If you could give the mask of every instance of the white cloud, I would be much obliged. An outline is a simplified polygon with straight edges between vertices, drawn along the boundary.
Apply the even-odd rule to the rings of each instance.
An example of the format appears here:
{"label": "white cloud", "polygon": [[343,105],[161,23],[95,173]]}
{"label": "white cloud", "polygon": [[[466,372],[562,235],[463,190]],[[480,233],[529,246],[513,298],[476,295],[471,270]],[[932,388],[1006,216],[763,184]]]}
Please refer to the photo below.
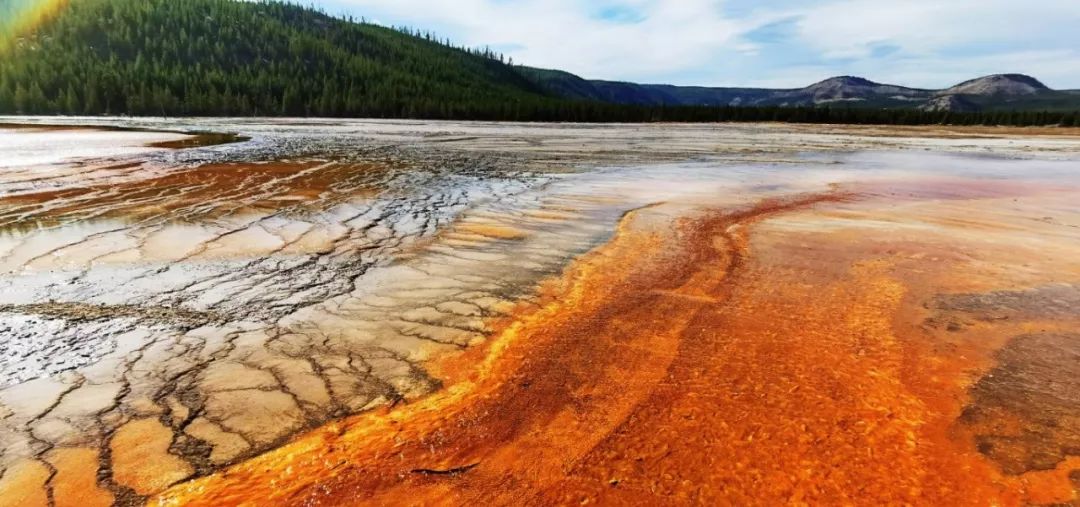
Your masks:
{"label": "white cloud", "polygon": [[[1029,72],[1053,85],[1080,88],[1080,61],[1075,48],[1080,48],[1080,1],[1071,0],[906,0],[897,3],[874,0],[761,1],[739,0],[328,0],[328,5],[345,8],[355,14],[436,31],[466,45],[503,48],[515,61],[541,67],[559,68],[594,78],[714,85],[771,84],[781,86],[797,86],[835,74],[859,74],[875,80],[929,87],[946,86],[959,79],[993,72]],[[783,20],[791,21],[791,32],[778,40],[751,40],[754,29]],[[631,21],[607,21],[597,14],[611,8],[638,13]],[[881,46],[891,48],[887,55],[874,52]]]}
{"label": "white cloud", "polygon": [[471,46],[514,47],[507,52],[517,60],[531,65],[553,67],[600,77],[642,76],[674,72],[700,64],[716,52],[735,45],[742,27],[734,21],[723,18],[712,0],[690,0],[668,1],[635,0],[620,2],[620,6],[638,11],[643,21],[630,23],[607,21],[596,16],[603,4],[568,0],[346,0],[356,13],[372,12],[379,17],[400,20],[416,27],[430,27],[449,34],[454,40]]}
{"label": "white cloud", "polygon": [[[990,45],[1024,45],[1034,42],[1047,42],[1062,47],[1074,47],[1069,38],[1074,42],[1078,40],[1073,33],[1080,20],[1080,4],[1074,0],[1031,0],[1023,3],[1013,0],[909,0],[887,3],[875,0],[839,0],[800,11],[799,34],[803,42],[821,50],[823,55],[837,57],[869,57],[868,46],[876,42],[887,42],[901,46],[905,51],[915,54],[931,54],[957,46]],[[1052,40],[1045,40],[1050,33]]]}
{"label": "white cloud", "polygon": [[776,77],[752,78],[745,82],[751,86],[783,88],[803,86],[833,75],[851,75],[864,76],[879,82],[929,88],[943,88],[975,77],[1004,72],[1013,72],[1031,75],[1054,88],[1079,88],[1080,78],[1075,67],[1061,62],[1080,62],[1080,50],[1058,49],[1052,50],[1009,52],[955,59],[931,56],[895,59],[884,61],[869,59],[857,61],[840,69],[826,65],[795,65],[783,67],[782,71],[770,71]]}

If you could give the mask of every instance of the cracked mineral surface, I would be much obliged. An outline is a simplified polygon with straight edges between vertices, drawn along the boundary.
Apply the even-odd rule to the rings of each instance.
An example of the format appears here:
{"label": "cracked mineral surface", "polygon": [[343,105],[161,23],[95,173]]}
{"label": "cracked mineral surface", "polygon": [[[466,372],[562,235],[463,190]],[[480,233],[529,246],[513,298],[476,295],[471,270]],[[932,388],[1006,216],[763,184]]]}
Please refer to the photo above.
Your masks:
{"label": "cracked mineral surface", "polygon": [[904,129],[764,125],[571,125],[305,120],[16,119],[0,120],[0,505],[233,504],[561,503],[591,501],[619,503],[879,503],[1004,504],[1076,502],[1080,410],[1074,391],[1080,303],[1080,134],[1072,130]]}

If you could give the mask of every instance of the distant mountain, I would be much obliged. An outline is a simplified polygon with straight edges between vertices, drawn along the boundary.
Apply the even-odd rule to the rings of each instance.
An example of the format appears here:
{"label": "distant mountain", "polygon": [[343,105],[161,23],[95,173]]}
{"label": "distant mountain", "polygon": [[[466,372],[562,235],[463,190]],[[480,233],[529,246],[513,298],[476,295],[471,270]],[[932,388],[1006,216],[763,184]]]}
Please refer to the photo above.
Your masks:
{"label": "distant mountain", "polygon": [[865,102],[875,105],[909,105],[914,101],[924,101],[931,95],[931,91],[877,83],[863,78],[850,76],[842,76],[828,79],[801,89],[791,90],[778,90],[767,93],[757,100],[757,104],[770,105],[819,105],[842,102],[853,103]]}
{"label": "distant mountain", "polygon": [[930,100],[922,108],[928,111],[974,112],[987,111],[1080,111],[1080,95],[1073,91],[1054,91],[1035,78],[1020,74],[998,74],[970,80],[935,93],[935,98]]}
{"label": "distant mountain", "polygon": [[622,82],[587,80],[567,72],[521,67],[522,74],[550,92],[562,97],[585,100],[599,100],[618,104],[684,106],[813,106],[840,105],[859,107],[965,112],[1005,110],[1036,110],[1069,111],[1080,110],[1080,92],[1051,90],[1035,78],[1019,74],[1000,74],[973,79],[944,90],[929,90],[878,83],[860,77],[848,76],[835,77],[798,89],[695,87],[664,85],[650,85]]}
{"label": "distant mountain", "polygon": [[[312,8],[279,1],[193,0],[70,0],[51,2],[57,11],[37,11],[28,0],[0,0],[0,27],[11,12],[42,12],[44,22],[0,31],[0,114],[96,114],[174,116],[307,116],[546,121],[770,121],[903,124],[949,122],[1073,125],[1080,117],[1080,91],[1052,91],[1033,78],[1010,74],[981,78],[944,90],[926,90],[879,83],[852,76],[834,77],[803,88],[782,89],[691,87],[588,80],[567,72],[515,66],[493,51],[460,48],[424,32],[383,27],[362,21],[331,16]],[[998,115],[1001,110],[1027,110],[1021,115]],[[971,115],[949,115],[949,111],[971,111]],[[718,111],[717,106],[739,106]]]}
{"label": "distant mountain", "polygon": [[627,82],[596,80],[588,80],[564,71],[534,68],[522,66],[517,68],[522,74],[551,93],[561,97],[582,100],[589,100],[619,104],[652,106],[669,105],[715,106],[729,105],[759,91],[754,89],[693,87],[664,85],[644,85]]}
{"label": "distant mountain", "polygon": [[1036,79],[1022,74],[1000,74],[978,78],[964,82],[938,93],[940,95],[965,95],[988,96],[1027,96],[1040,94],[1053,91],[1051,89]]}

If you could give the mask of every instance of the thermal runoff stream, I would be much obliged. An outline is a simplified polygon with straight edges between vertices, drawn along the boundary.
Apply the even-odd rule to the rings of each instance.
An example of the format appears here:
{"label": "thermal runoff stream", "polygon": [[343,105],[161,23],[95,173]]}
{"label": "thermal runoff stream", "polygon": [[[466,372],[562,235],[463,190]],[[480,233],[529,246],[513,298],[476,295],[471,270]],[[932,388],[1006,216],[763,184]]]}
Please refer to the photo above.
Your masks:
{"label": "thermal runoff stream", "polygon": [[1070,504],[1080,499],[1080,133],[1074,130],[891,128],[772,125],[580,125],[303,120],[6,119],[0,132],[0,506],[176,505],[623,504],[780,504],[825,503],[973,505]]}

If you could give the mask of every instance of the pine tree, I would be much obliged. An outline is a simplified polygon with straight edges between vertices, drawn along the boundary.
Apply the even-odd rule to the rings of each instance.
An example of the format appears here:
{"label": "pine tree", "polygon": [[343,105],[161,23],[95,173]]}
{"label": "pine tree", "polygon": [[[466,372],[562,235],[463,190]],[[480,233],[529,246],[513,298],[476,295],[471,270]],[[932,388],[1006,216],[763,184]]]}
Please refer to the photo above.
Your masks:
{"label": "pine tree", "polygon": [[464,49],[431,33],[407,28],[389,29],[367,23],[333,18],[312,9],[281,2],[238,2],[229,0],[81,0],[68,3],[64,13],[27,36],[27,44],[0,49],[0,113],[219,115],[225,114],[358,116],[547,121],[769,121],[845,123],[1047,124],[1076,125],[1078,116],[1061,112],[941,113],[836,106],[829,108],[635,106],[561,99],[540,79],[514,64],[514,60],[488,48]]}
{"label": "pine tree", "polygon": [[74,115],[81,113],[80,101],[73,84],[69,83],[63,95],[63,108],[65,113]]}
{"label": "pine tree", "polygon": [[9,84],[5,81],[0,81],[0,111],[15,111],[15,106],[14,93]]}

